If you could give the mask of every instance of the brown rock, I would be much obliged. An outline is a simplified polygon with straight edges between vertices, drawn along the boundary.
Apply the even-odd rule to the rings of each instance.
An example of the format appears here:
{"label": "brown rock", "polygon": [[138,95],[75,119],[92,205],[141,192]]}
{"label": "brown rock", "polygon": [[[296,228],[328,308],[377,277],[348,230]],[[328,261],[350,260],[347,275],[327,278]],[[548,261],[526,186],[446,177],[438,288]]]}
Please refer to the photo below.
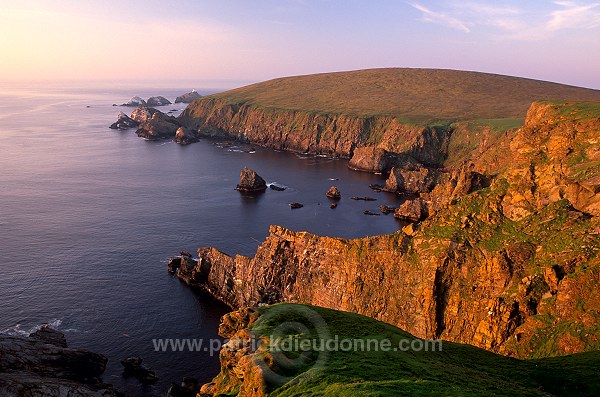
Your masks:
{"label": "brown rock", "polygon": [[175,137],[175,142],[180,144],[185,145],[193,143],[198,142],[198,139],[195,134],[185,127],[179,127],[176,132]]}
{"label": "brown rock", "polygon": [[349,168],[356,170],[381,173],[389,171],[395,159],[394,155],[386,150],[371,146],[365,146],[367,147],[356,148],[348,164]]}
{"label": "brown rock", "polygon": [[412,194],[422,193],[426,193],[431,191],[435,185],[436,181],[436,172],[424,167],[412,169],[393,167],[386,182],[384,190],[391,192],[396,192]]}
{"label": "brown rock", "polygon": [[423,219],[426,213],[425,204],[421,198],[415,198],[417,199],[407,200],[394,212],[394,217],[402,220],[406,220],[410,222],[417,222]]}
{"label": "brown rock", "polygon": [[151,140],[168,139],[175,138],[176,132],[180,126],[179,121],[173,117],[151,108],[146,108],[146,110],[140,110],[140,114],[135,116],[145,121],[141,122],[139,129],[135,132],[139,136]]}
{"label": "brown rock", "polygon": [[243,192],[258,192],[266,190],[267,186],[265,180],[261,177],[254,171],[248,168],[249,167],[244,167],[240,174],[240,182],[237,186],[236,189]]}
{"label": "brown rock", "polygon": [[331,186],[326,193],[326,196],[331,199],[336,200],[340,200],[341,198],[341,194],[339,190],[336,186]]}

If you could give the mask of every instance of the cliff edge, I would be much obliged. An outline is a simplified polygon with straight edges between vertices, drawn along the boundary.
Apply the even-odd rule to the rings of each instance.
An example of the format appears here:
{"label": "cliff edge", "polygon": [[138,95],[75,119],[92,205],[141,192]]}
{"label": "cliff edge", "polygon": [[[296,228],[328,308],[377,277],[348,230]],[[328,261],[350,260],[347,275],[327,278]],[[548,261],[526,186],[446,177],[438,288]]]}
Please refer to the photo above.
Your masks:
{"label": "cliff edge", "polygon": [[[395,325],[421,338],[436,338],[473,345],[514,357],[546,357],[600,349],[600,173],[600,105],[596,103],[550,102],[536,103],[530,108],[525,126],[507,137],[508,143],[490,148],[495,155],[504,150],[504,171],[494,176],[488,185],[471,184],[476,173],[469,168],[441,182],[431,192],[420,194],[419,199],[429,207],[429,219],[395,234],[350,240],[319,236],[272,226],[268,237],[252,258],[241,256],[231,257],[213,248],[199,248],[199,263],[183,263],[176,271],[181,279],[208,292],[234,308],[280,302],[303,303],[358,313]],[[488,158],[484,152],[480,165]]]}

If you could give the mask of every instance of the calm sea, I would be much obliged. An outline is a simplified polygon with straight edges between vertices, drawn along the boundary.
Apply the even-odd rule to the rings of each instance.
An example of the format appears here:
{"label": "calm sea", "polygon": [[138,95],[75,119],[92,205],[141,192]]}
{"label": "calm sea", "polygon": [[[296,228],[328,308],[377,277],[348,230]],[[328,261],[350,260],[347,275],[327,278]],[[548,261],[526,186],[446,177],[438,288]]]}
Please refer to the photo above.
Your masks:
{"label": "calm sea", "polygon": [[[153,338],[215,338],[220,316],[228,311],[224,306],[185,287],[166,272],[166,259],[184,248],[192,252],[199,246],[215,246],[225,252],[252,255],[266,236],[271,223],[330,236],[356,237],[393,232],[399,228],[392,216],[363,216],[363,209],[377,210],[379,204],[395,204],[394,195],[371,192],[369,183],[383,183],[381,177],[347,170],[346,161],[259,149],[253,154],[249,145],[227,145],[210,140],[183,147],[170,142],[147,142],[137,137],[133,130],[122,132],[108,129],[121,108],[111,104],[125,102],[132,96],[162,95],[173,101],[176,96],[197,87],[184,84],[155,88],[137,83],[117,84],[0,84],[0,333],[27,334],[46,322],[65,333],[70,345],[104,353],[110,358],[104,380],[135,396],[163,396],[169,384],[191,374],[206,383],[219,371],[218,357],[204,352],[154,352]],[[269,190],[257,198],[244,198],[234,189],[242,166],[252,167],[269,182],[276,182],[289,188],[283,192]],[[146,364],[158,372],[160,383],[143,389],[135,380],[122,378],[120,359],[133,354],[142,356]],[[324,193],[331,184],[337,185],[344,196],[337,209],[331,211]],[[358,202],[347,199],[351,196],[378,195],[378,202]],[[306,207],[291,211],[288,203],[298,201]],[[170,105],[160,110],[182,109],[185,105]],[[203,94],[217,91],[198,89]]]}

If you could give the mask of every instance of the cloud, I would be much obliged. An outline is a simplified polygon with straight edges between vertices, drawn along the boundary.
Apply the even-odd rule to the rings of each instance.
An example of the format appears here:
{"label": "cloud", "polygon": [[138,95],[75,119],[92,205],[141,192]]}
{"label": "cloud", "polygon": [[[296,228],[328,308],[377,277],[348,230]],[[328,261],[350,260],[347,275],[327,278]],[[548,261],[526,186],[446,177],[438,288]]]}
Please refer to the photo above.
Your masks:
{"label": "cloud", "polygon": [[467,24],[461,20],[448,14],[434,11],[418,3],[408,3],[413,7],[423,13],[423,20],[429,22],[440,24],[452,28],[460,30],[468,34],[471,31]]}
{"label": "cloud", "polygon": [[412,7],[422,12],[424,21],[440,24],[468,33],[480,29],[487,31],[491,35],[499,39],[516,40],[541,40],[553,37],[560,31],[567,29],[592,29],[600,27],[600,2],[588,3],[584,4],[569,0],[557,0],[552,2],[549,10],[527,11],[520,7],[499,6],[478,1],[459,2],[454,0],[447,0],[443,11],[439,11],[419,3],[408,2]]}
{"label": "cloud", "polygon": [[552,31],[573,28],[579,28],[588,29],[600,26],[600,3],[595,3],[582,5],[569,1],[556,1],[553,3],[564,8],[560,10],[556,10],[551,13],[551,19],[546,23],[546,28]]}

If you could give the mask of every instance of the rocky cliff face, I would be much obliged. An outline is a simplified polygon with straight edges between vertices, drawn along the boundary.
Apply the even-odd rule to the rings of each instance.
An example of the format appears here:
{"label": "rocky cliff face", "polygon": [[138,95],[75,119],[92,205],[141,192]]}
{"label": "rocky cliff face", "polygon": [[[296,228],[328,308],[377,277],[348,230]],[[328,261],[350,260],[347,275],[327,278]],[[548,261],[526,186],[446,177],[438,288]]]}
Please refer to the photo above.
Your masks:
{"label": "rocky cliff face", "polygon": [[350,240],[318,236],[274,226],[254,257],[231,257],[213,248],[199,249],[199,264],[179,267],[178,276],[190,284],[200,287],[234,308],[281,301],[304,303],[363,314],[398,326],[419,337],[437,338],[466,343],[517,357],[551,356],[600,348],[600,255],[600,227],[598,213],[598,174],[600,158],[600,120],[569,104],[540,103],[531,107],[525,127],[515,133],[508,147],[510,154],[504,171],[490,183],[471,166],[460,169],[422,197],[430,209],[430,217],[407,233]]}
{"label": "rocky cliff face", "polygon": [[[339,114],[323,114],[281,109],[262,108],[246,104],[230,104],[223,100],[212,98],[204,98],[194,102],[184,111],[180,117],[182,123],[203,135],[232,137],[275,149],[293,151],[333,155],[349,159],[356,148],[371,146],[394,153],[405,153],[422,162],[429,163],[441,163],[449,135],[449,129],[441,127],[419,127],[406,124],[393,117],[362,117]],[[364,158],[365,164],[356,160],[354,167],[370,171],[379,170],[368,164],[374,159],[369,156]]]}

